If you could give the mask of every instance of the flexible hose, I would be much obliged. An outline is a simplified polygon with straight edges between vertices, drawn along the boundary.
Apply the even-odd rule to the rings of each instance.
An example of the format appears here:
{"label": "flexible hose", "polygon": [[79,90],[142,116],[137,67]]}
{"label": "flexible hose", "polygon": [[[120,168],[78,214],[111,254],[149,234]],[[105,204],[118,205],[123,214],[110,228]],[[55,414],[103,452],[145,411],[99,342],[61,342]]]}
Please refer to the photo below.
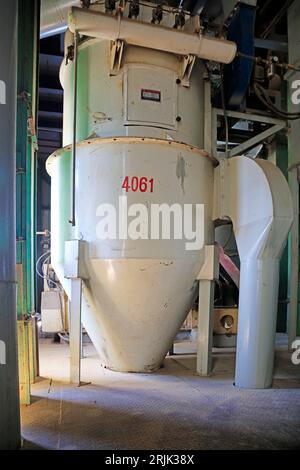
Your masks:
{"label": "flexible hose", "polygon": [[254,90],[257,97],[264,105],[265,106],[276,115],[283,119],[291,120],[295,120],[300,119],[300,113],[292,113],[286,112],[276,107],[272,101],[271,100],[267,93],[267,90],[257,83],[254,83]]}

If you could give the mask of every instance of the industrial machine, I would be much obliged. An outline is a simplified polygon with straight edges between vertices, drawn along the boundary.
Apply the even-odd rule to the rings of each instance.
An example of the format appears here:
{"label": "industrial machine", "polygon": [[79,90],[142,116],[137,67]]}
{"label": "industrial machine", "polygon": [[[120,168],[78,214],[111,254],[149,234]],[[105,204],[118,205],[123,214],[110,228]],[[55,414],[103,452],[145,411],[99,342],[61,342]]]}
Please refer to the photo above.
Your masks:
{"label": "industrial machine", "polygon": [[[152,372],[160,367],[179,328],[199,294],[198,343],[198,372],[207,375],[210,371],[213,323],[213,283],[218,277],[219,255],[215,242],[214,225],[231,221],[241,262],[236,375],[236,386],[262,389],[271,385],[275,338],[279,261],[293,217],[291,198],[286,180],[277,168],[268,161],[239,156],[228,159],[219,159],[212,155],[211,108],[211,71],[214,64],[231,64],[237,55],[237,44],[218,32],[205,34],[197,16],[186,15],[184,10],[160,4],[111,2],[103,4],[83,2],[83,7],[74,7],[70,10],[65,41],[65,57],[61,67],[60,77],[64,92],[64,114],[63,147],[48,158],[47,169],[52,179],[51,224],[51,263],[71,303],[71,332],[79,339],[81,315],[83,324],[99,354],[102,365],[118,371],[135,372]],[[231,315],[220,314],[220,323],[226,331],[233,328],[232,317],[236,326],[236,312]],[[179,213],[191,225],[189,234],[180,232],[174,221]],[[155,209],[163,220],[159,230],[152,224]],[[232,93],[226,99],[231,107],[242,100]],[[168,234],[163,233],[166,213],[172,221]]]}

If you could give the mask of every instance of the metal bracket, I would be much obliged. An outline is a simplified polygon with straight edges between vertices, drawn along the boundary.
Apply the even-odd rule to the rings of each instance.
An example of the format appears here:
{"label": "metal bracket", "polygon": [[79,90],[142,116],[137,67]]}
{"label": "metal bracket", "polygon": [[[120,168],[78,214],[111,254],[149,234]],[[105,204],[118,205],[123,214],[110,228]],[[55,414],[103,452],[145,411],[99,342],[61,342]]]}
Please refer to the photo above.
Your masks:
{"label": "metal bracket", "polygon": [[122,58],[124,47],[124,41],[122,40],[117,39],[117,40],[112,42],[111,44],[111,48],[110,55],[111,53],[110,59],[111,57],[110,68],[110,75],[117,75],[121,67]]}
{"label": "metal bracket", "polygon": [[[253,148],[259,144],[264,140],[269,137],[286,128],[288,123],[286,121],[258,114],[244,113],[227,110],[227,117],[230,117],[242,120],[249,121],[258,122],[268,124],[272,124],[272,126],[264,131],[251,138],[231,149],[228,154],[228,157],[232,157],[244,154],[246,150]],[[221,109],[213,108],[212,117],[212,141],[216,143],[217,121],[217,116],[224,116],[224,111]],[[213,150],[213,156],[218,158],[216,146]]]}
{"label": "metal bracket", "polygon": [[190,77],[195,61],[196,57],[193,55],[186,55],[181,58],[180,62],[179,77],[181,81],[181,84],[186,87],[189,87],[189,81]]}

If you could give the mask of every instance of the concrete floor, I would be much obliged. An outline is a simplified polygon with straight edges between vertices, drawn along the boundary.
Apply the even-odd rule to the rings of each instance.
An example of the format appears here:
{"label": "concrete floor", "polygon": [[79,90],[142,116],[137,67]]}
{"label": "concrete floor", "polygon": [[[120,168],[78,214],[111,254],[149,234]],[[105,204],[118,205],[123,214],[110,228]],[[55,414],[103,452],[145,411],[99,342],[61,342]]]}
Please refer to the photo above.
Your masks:
{"label": "concrete floor", "polygon": [[[32,386],[33,402],[30,406],[22,407],[22,432],[24,440],[24,449],[103,449],[107,450],[176,449],[300,449],[300,367],[292,364],[286,348],[286,336],[281,334],[277,348],[274,387],[268,390],[238,390],[233,385],[235,355],[233,351],[214,350],[214,368],[211,378],[205,378],[195,375],[196,358],[192,355],[179,355],[165,359],[164,366],[159,372],[151,375],[143,374],[126,374],[113,372],[100,367],[98,358],[92,345],[85,345],[85,358],[82,362],[83,380],[92,383],[79,388],[67,384],[68,372],[68,347],[64,344],[54,344],[44,338],[40,343],[40,363],[42,379]],[[194,350],[194,343],[179,343],[174,350],[180,353]]]}

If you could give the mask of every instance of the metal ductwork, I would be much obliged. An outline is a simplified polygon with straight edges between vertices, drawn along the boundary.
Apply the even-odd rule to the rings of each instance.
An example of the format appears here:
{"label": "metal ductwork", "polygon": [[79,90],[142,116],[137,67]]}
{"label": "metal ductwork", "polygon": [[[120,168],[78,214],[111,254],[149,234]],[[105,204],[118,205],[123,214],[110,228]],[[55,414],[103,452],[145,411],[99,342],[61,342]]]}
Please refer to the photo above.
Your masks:
{"label": "metal ductwork", "polygon": [[206,36],[196,33],[191,33],[162,26],[152,24],[141,21],[134,21],[123,17],[110,15],[103,13],[90,10],[73,7],[69,16],[69,27],[72,33],[76,32],[88,36],[112,41],[119,40],[123,40],[129,44],[138,46],[167,52],[180,55],[194,55],[200,58],[228,64],[234,59],[237,49],[235,43],[221,39]]}

